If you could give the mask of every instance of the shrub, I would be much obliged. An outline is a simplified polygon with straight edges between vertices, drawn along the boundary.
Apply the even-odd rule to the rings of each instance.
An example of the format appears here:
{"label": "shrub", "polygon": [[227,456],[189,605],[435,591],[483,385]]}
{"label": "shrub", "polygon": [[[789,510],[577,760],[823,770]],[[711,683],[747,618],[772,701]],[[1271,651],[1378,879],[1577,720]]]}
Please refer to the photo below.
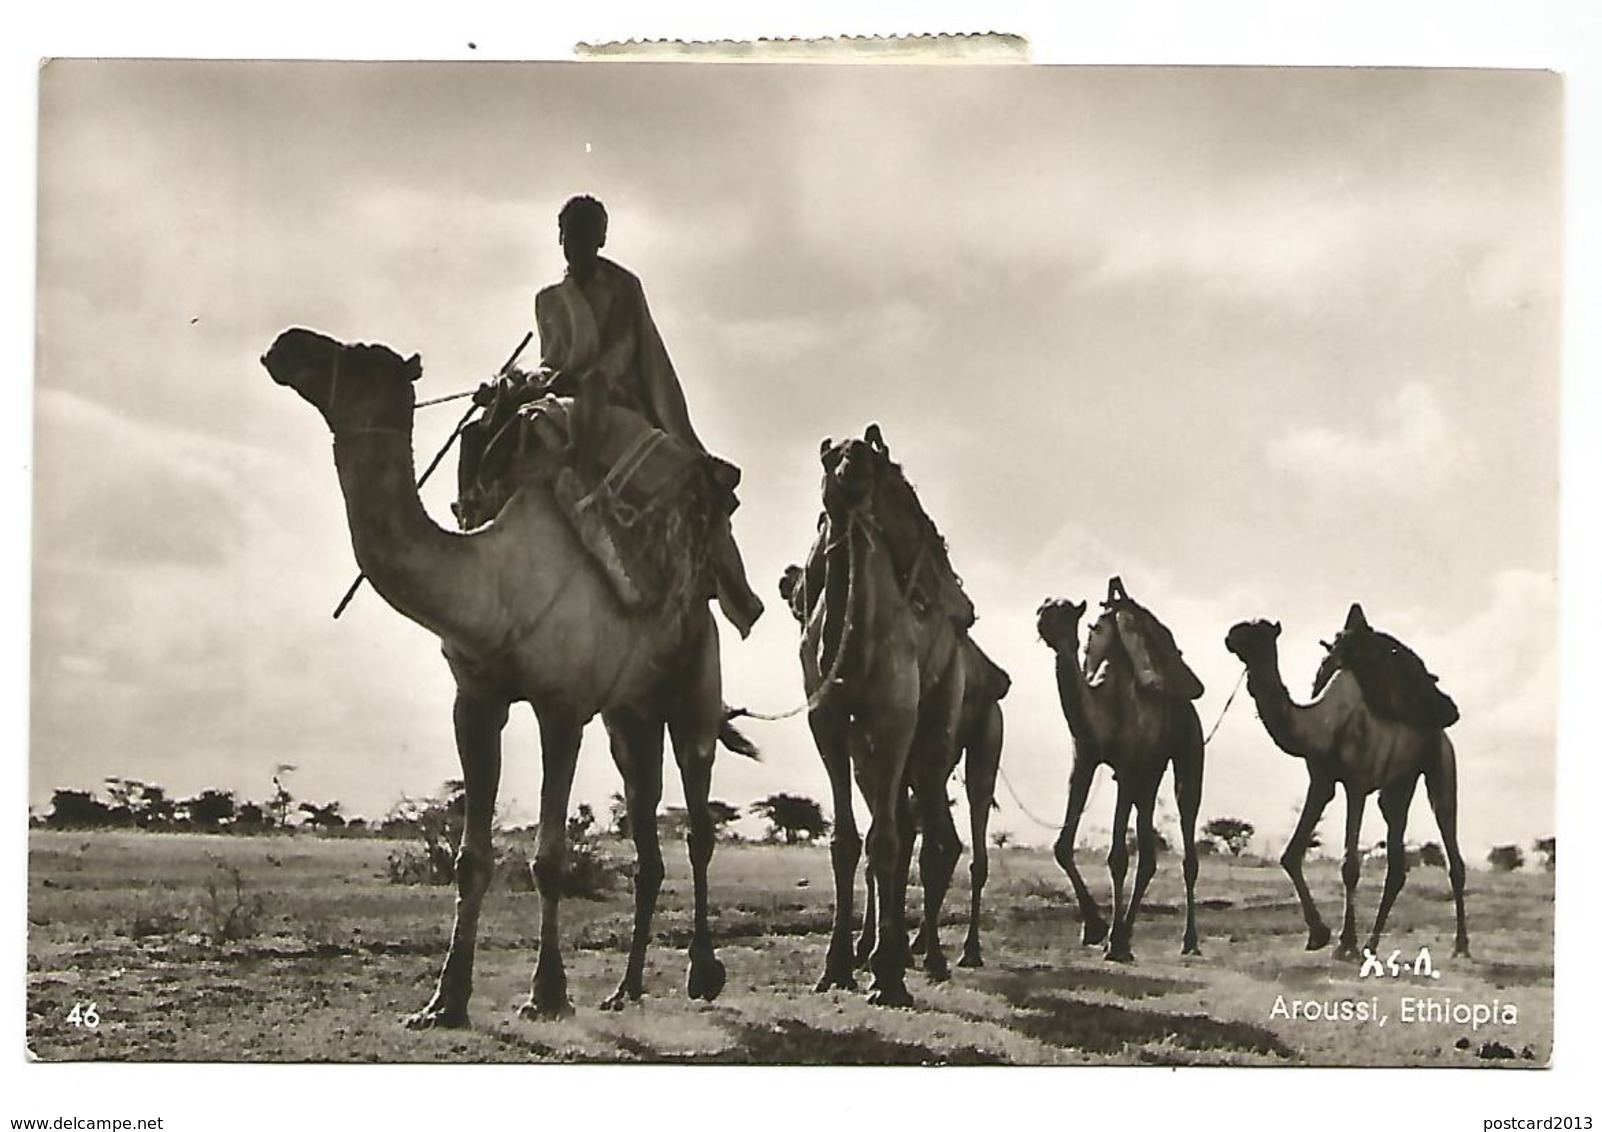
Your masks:
{"label": "shrub", "polygon": [[1522,850],[1517,844],[1509,844],[1494,847],[1488,855],[1488,861],[1496,871],[1505,872],[1515,871],[1523,867],[1526,859]]}
{"label": "shrub", "polygon": [[258,894],[247,894],[244,879],[238,867],[219,865],[216,871],[206,880],[207,903],[202,910],[208,918],[201,933],[214,942],[234,942],[257,935],[266,910],[265,900]]}
{"label": "shrub", "polygon": [[563,896],[599,900],[613,890],[627,869],[611,860],[601,851],[598,837],[594,830],[595,820],[589,805],[580,805],[578,814],[568,820],[566,827],[567,853],[567,867],[563,885]]}
{"label": "shrub", "polygon": [[406,885],[439,885],[452,883],[449,870],[442,874],[426,850],[410,845],[393,848],[388,855],[386,866],[387,877],[390,883]]}

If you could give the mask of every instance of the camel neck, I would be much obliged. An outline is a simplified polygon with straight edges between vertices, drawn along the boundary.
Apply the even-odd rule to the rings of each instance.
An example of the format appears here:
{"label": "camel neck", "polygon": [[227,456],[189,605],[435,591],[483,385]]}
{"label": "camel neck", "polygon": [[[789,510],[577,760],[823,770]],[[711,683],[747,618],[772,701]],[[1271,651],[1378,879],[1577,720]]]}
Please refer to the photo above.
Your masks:
{"label": "camel neck", "polygon": [[1056,673],[1060,702],[1071,732],[1078,747],[1097,743],[1099,735],[1106,730],[1106,712],[1100,696],[1090,685],[1078,661],[1077,637],[1072,647],[1056,652]]}
{"label": "camel neck", "polygon": [[1247,690],[1256,705],[1260,718],[1276,745],[1289,754],[1302,758],[1315,757],[1325,753],[1319,741],[1320,728],[1311,725],[1316,722],[1308,718],[1309,707],[1294,703],[1280,674],[1277,651],[1263,660],[1249,665],[1247,672]]}
{"label": "camel neck", "polygon": [[872,621],[881,605],[874,590],[879,581],[874,574],[877,557],[874,542],[883,536],[868,525],[856,511],[845,509],[829,512],[825,540],[824,618],[816,654],[820,673],[835,672],[842,678],[857,676],[870,670],[877,631]]}
{"label": "camel neck", "polygon": [[411,435],[405,431],[387,430],[337,432],[334,442],[335,461],[356,561],[376,591],[400,613],[450,641],[468,644],[479,636],[461,623],[462,615],[476,603],[465,599],[473,583],[471,540],[437,526],[425,511],[416,489]]}

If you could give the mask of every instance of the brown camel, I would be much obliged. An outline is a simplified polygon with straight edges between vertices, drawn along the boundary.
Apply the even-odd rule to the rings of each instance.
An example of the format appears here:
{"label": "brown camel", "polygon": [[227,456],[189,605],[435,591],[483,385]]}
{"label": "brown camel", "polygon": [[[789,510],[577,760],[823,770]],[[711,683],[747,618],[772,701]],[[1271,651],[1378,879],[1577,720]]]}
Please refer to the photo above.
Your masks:
{"label": "brown camel", "polygon": [[[988,827],[995,796],[1004,731],[1000,701],[1010,688],[1010,677],[968,637],[963,636],[963,692],[953,764],[947,771],[947,780],[955,769],[955,760],[962,760],[972,843],[970,907],[967,931],[958,967],[983,968],[980,934],[980,915],[983,890],[988,878]],[[871,872],[867,878],[866,906],[857,947],[858,966],[867,964],[876,941],[876,889]],[[939,961],[930,966],[928,924],[939,922],[940,907],[927,908],[933,890],[925,883],[925,917],[911,944],[913,953],[924,952],[926,972],[936,982],[947,977]],[[902,861],[898,869],[904,878],[909,874],[914,840],[922,826],[912,808],[909,788],[904,814],[908,835],[902,839]]]}
{"label": "brown camel", "polygon": [[[1083,668],[1078,661],[1080,623],[1086,604],[1051,599],[1038,612],[1038,634],[1055,653],[1060,702],[1075,745],[1064,824],[1053,853],[1072,884],[1080,911],[1085,945],[1107,941],[1106,959],[1132,962],[1132,932],[1146,889],[1156,870],[1155,801],[1165,771],[1171,761],[1183,844],[1186,915],[1182,954],[1199,954],[1194,892],[1198,866],[1194,829],[1202,791],[1204,743],[1198,715],[1187,696],[1146,685],[1119,632],[1117,607],[1110,605],[1088,632]],[[1113,919],[1111,933],[1075,863],[1075,837],[1095,774],[1102,764],[1113,770],[1117,790],[1108,862],[1113,884]],[[1131,806],[1136,810],[1139,858],[1133,889],[1125,904],[1124,885],[1128,865],[1127,830]],[[1094,684],[1086,676],[1102,672]]]}
{"label": "brown camel", "polygon": [[1376,949],[1386,918],[1405,881],[1407,867],[1405,833],[1410,806],[1418,780],[1422,775],[1445,847],[1456,910],[1455,956],[1469,956],[1464,904],[1465,869],[1456,837],[1457,781],[1454,747],[1442,727],[1425,727],[1383,718],[1372,712],[1354,673],[1340,667],[1333,649],[1321,667],[1310,704],[1294,704],[1280,675],[1277,644],[1280,624],[1257,620],[1233,625],[1225,639],[1226,647],[1246,665],[1248,691],[1271,738],[1280,749],[1305,761],[1310,783],[1300,820],[1280,859],[1297,891],[1308,930],[1307,950],[1326,947],[1332,935],[1317,911],[1303,874],[1303,861],[1316,826],[1338,783],[1345,789],[1347,807],[1342,875],[1345,891],[1345,909],[1337,957],[1357,958],[1355,893],[1362,865],[1358,844],[1366,796],[1377,791],[1386,826],[1387,876],[1367,948]]}
{"label": "brown camel", "polygon": [[277,383],[291,387],[318,410],[333,433],[335,461],[357,562],[378,593],[399,612],[438,635],[456,684],[454,728],[467,796],[464,832],[456,864],[458,898],[450,946],[433,997],[408,1026],[466,1026],[479,913],[493,870],[491,823],[501,770],[501,735],[512,703],[529,702],[538,720],[543,766],[537,851],[532,868],[541,903],[540,952],[524,1017],[551,1018],[571,1014],[559,935],[559,905],[566,860],[565,824],[582,729],[597,713],[602,716],[624,786],[637,857],[634,931],[626,973],[602,1009],[618,1009],[641,995],[645,951],[664,870],[655,818],[661,790],[664,726],[673,741],[690,817],[688,844],[694,883],[694,927],[689,952],[688,994],[709,1001],[722,990],[726,973],[713,948],[708,925],[707,868],[715,840],[708,802],[715,743],[740,741],[724,721],[717,632],[705,603],[682,615],[627,615],[544,486],[530,484],[517,492],[494,522],[464,534],[438,528],[426,514],[415,488],[412,451],[413,391],[422,364],[379,345],[345,345],[311,331],[293,328],[281,334],[261,361]]}
{"label": "brown camel", "polygon": [[[969,806],[973,852],[970,867],[971,889],[968,929],[958,967],[978,968],[983,966],[980,926],[981,897],[988,878],[988,824],[994,804],[1004,730],[1000,701],[1010,689],[1010,677],[969,637],[963,636],[964,688],[955,753],[964,766],[964,787]],[[876,941],[876,893],[871,870],[867,874],[867,899],[856,949],[857,966],[866,966]],[[785,570],[778,590],[799,623],[805,627],[801,567],[792,565]],[[904,868],[909,869],[914,835],[903,838]],[[921,931],[911,945],[914,953],[927,949],[927,940]],[[903,813],[911,831],[913,815],[909,799]],[[931,915],[937,922],[941,911],[935,907]]]}
{"label": "brown camel", "polygon": [[[825,970],[815,989],[855,988],[852,938],[855,871],[862,848],[853,813],[853,775],[872,816],[867,838],[868,865],[878,893],[868,1001],[878,1005],[911,1005],[904,977],[909,958],[905,922],[911,790],[922,821],[921,877],[925,892],[923,926],[926,972],[935,980],[950,975],[935,919],[961,851],[945,790],[954,763],[965,682],[965,657],[958,625],[940,608],[919,612],[910,596],[927,561],[944,562],[944,546],[874,425],[862,438],[823,443],[823,593],[802,599],[807,616],[800,655],[811,730],[830,779],[835,816],[831,851],[837,904]],[[916,564],[904,583],[895,567],[897,557]]]}

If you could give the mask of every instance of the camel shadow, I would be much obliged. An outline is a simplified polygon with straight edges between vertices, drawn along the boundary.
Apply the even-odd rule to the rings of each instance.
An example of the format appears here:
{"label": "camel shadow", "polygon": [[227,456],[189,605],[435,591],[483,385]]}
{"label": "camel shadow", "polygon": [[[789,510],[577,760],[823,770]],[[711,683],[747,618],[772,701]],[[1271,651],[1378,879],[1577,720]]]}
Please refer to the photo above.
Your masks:
{"label": "camel shadow", "polygon": [[1113,993],[1127,993],[1116,984],[1171,984],[1152,993],[1159,994],[1195,988],[1195,984],[1113,972],[1091,975],[1079,967],[1053,978],[1043,972],[1015,973],[993,981],[989,989],[1000,995],[1017,1011],[1009,1027],[1031,1038],[1053,1046],[1098,1054],[1118,1054],[1160,1043],[1196,1051],[1225,1051],[1295,1059],[1296,1053],[1265,1027],[1200,1015],[1172,1013],[1090,1001],[1075,996],[1075,992],[1095,989],[1094,983],[1112,984]]}
{"label": "camel shadow", "polygon": [[1063,991],[1096,992],[1110,993],[1126,999],[1142,999],[1201,990],[1207,985],[1203,982],[1144,973],[1126,966],[1112,965],[1093,965],[1073,968],[1071,977],[1054,979],[1052,975],[1061,975],[1063,969],[1059,965],[1048,963],[1032,964],[1005,964],[1000,969],[1002,979],[1024,978],[1037,990],[1044,986]]}
{"label": "camel shadow", "polygon": [[773,1064],[807,1066],[1002,1065],[1010,1063],[1005,1057],[968,1045],[939,1051],[921,1044],[901,1042],[866,1029],[836,1030],[814,1026],[797,1019],[782,1019],[769,1024],[745,1024],[734,1029],[731,1047],[713,1054],[696,1054],[695,1061],[742,1064]]}

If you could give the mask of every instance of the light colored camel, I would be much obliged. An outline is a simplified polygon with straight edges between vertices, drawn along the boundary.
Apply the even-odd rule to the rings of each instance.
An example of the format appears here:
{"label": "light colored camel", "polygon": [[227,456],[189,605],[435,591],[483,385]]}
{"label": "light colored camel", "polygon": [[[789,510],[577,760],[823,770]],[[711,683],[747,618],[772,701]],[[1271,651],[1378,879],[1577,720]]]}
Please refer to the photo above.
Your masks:
{"label": "light colored camel", "polygon": [[[983,967],[980,920],[983,891],[988,879],[988,825],[994,802],[1005,726],[1000,703],[1010,689],[1011,679],[970,637],[964,636],[964,691],[957,735],[956,755],[964,767],[964,788],[968,803],[972,844],[970,914],[959,967]],[[867,900],[856,950],[857,966],[866,966],[876,941],[876,892],[871,870],[867,873]],[[806,623],[802,567],[791,565],[780,580],[779,593],[799,623]],[[904,867],[909,870],[914,835],[903,839]],[[912,952],[926,951],[928,942],[921,931],[912,944]],[[941,909],[935,908],[932,915],[937,922]],[[906,820],[911,823],[910,801]]]}
{"label": "light colored camel", "polygon": [[[988,879],[988,824],[993,807],[1004,733],[1004,723],[1000,702],[1010,688],[1010,677],[984,653],[970,637],[962,637],[964,687],[954,755],[962,763],[965,795],[968,803],[972,854],[970,869],[970,903],[968,925],[959,967],[978,968],[983,966],[980,926],[983,891]],[[876,940],[876,887],[869,872],[862,930],[857,946],[857,964],[866,965]],[[937,981],[945,975],[941,968],[928,966],[928,928],[921,926],[911,945],[914,953],[924,952],[927,973]],[[915,830],[909,798],[907,818],[911,832],[903,841],[903,860],[899,870],[909,874]],[[926,908],[924,924],[939,922],[940,908]],[[929,900],[932,889],[924,887],[925,902]],[[946,777],[955,771],[955,762]]]}
{"label": "light colored camel", "polygon": [[1458,846],[1456,823],[1457,791],[1455,751],[1443,728],[1426,728],[1379,718],[1368,707],[1354,675],[1340,668],[1321,673],[1320,687],[1310,704],[1294,704],[1280,675],[1277,643],[1281,625],[1258,619],[1231,627],[1224,643],[1247,667],[1247,687],[1268,733],[1278,747],[1305,762],[1310,780],[1303,812],[1281,860],[1296,889],[1308,930],[1308,951],[1327,946],[1331,933],[1318,913],[1303,874],[1303,862],[1316,826],[1338,783],[1345,790],[1347,807],[1342,872],[1345,906],[1337,957],[1357,958],[1355,894],[1361,870],[1360,832],[1366,796],[1377,791],[1386,826],[1387,873],[1368,948],[1376,950],[1385,921],[1407,875],[1405,828],[1418,779],[1422,776],[1442,837],[1456,909],[1454,955],[1467,957],[1469,946],[1464,907],[1465,868]]}
{"label": "light colored camel", "polygon": [[[1079,628],[1086,604],[1053,599],[1040,606],[1037,625],[1040,636],[1056,655],[1056,674],[1062,709],[1075,743],[1064,824],[1053,851],[1073,886],[1083,925],[1082,943],[1095,944],[1107,939],[1107,960],[1132,961],[1132,932],[1146,889],[1156,870],[1155,801],[1164,774],[1171,762],[1183,844],[1186,917],[1181,953],[1199,954],[1194,891],[1198,868],[1194,829],[1201,799],[1204,747],[1200,722],[1191,700],[1141,685],[1133,663],[1119,639],[1115,610],[1109,607],[1088,632],[1083,667],[1079,662]],[[1113,770],[1117,788],[1108,863],[1113,883],[1113,919],[1111,933],[1074,861],[1077,830],[1095,773],[1102,764]],[[1139,858],[1133,889],[1126,905],[1123,888],[1128,866],[1127,831],[1131,807],[1136,811]],[[1085,675],[1100,670],[1103,676],[1093,685]]]}
{"label": "light colored camel", "polygon": [[831,782],[834,828],[831,850],[836,896],[835,918],[824,972],[815,989],[855,988],[852,936],[855,872],[862,848],[853,813],[853,776],[869,807],[868,863],[878,895],[868,1001],[880,1005],[911,1005],[904,977],[909,958],[905,922],[911,790],[921,818],[920,876],[925,890],[923,925],[926,972],[936,980],[950,974],[933,919],[942,903],[961,849],[944,789],[955,759],[965,680],[965,658],[958,626],[939,609],[920,614],[907,596],[917,579],[899,579],[894,558],[915,562],[943,552],[938,536],[889,453],[877,426],[870,426],[862,440],[824,441],[820,454],[824,469],[823,593],[802,599],[807,614],[801,650],[803,681],[810,704],[809,724]]}
{"label": "light colored camel", "polygon": [[538,719],[543,764],[537,850],[532,868],[541,902],[540,951],[524,1016],[548,1018],[572,1013],[560,947],[559,906],[566,861],[566,820],[582,728],[599,713],[621,774],[637,856],[634,932],[626,972],[603,1008],[616,1009],[641,995],[645,951],[664,869],[655,820],[661,791],[664,726],[673,741],[690,817],[688,843],[694,883],[694,929],[689,951],[688,994],[710,1000],[724,987],[725,969],[714,953],[708,924],[707,867],[714,846],[708,803],[715,743],[740,739],[724,722],[717,631],[704,603],[681,616],[627,615],[544,486],[524,486],[493,522],[466,534],[444,530],[430,519],[418,498],[412,465],[413,383],[421,373],[421,362],[378,345],[345,345],[309,330],[291,329],[281,334],[261,361],[277,383],[291,387],[320,412],[333,434],[335,461],[357,563],[379,594],[399,612],[437,635],[456,683],[454,729],[467,797],[463,838],[456,863],[457,901],[451,940],[436,990],[425,1007],[407,1020],[412,1027],[466,1025],[480,907],[494,868],[490,830],[501,770],[501,735],[512,703],[528,702]]}

